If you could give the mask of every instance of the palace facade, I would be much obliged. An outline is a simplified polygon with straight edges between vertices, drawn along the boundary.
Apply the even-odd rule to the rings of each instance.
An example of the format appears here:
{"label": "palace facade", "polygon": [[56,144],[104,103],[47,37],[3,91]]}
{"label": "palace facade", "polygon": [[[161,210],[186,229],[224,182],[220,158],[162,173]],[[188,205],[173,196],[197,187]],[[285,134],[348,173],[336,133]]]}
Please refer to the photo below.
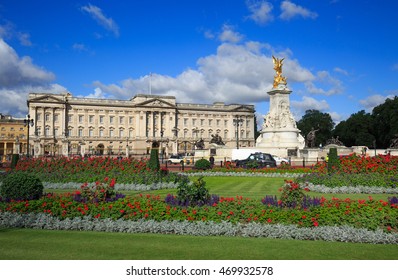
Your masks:
{"label": "palace facade", "polygon": [[0,114],[0,155],[1,161],[9,161],[12,154],[26,154],[27,150],[27,127],[26,127],[23,119],[13,118],[12,116]]}
{"label": "palace facade", "polygon": [[84,155],[141,155],[149,153],[152,142],[159,141],[162,154],[195,153],[195,144],[202,139],[207,150],[211,146],[210,142],[216,137],[221,138],[226,147],[232,148],[241,147],[251,147],[255,145],[255,111],[253,105],[215,103],[211,104],[176,103],[176,97],[139,94],[128,100],[102,99],[74,97],[69,93],[62,94],[30,93],[27,102],[30,117],[34,120],[34,125],[30,130],[30,141],[34,156],[49,155],[71,155],[75,154]]}

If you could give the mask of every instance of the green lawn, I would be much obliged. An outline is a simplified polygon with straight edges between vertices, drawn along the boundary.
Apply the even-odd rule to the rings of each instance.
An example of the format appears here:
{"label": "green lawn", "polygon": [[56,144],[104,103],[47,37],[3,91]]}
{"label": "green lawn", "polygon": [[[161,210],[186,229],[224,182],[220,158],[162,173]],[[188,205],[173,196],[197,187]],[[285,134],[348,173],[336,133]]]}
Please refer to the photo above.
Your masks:
{"label": "green lawn", "polygon": [[[205,177],[206,187],[209,188],[211,194],[215,194],[226,197],[234,197],[237,195],[241,195],[244,197],[256,199],[261,199],[267,195],[280,195],[279,189],[283,186],[285,178],[248,177]],[[369,194],[325,194],[313,192],[308,192],[307,195],[319,197],[323,196],[328,199],[333,197],[345,199],[345,198],[358,199],[368,199]],[[175,189],[166,189],[168,190],[146,191],[148,192],[138,191],[124,191],[122,192],[128,195],[139,193],[153,193],[161,195],[173,194],[177,193]],[[388,194],[372,194],[371,196],[375,199],[379,200],[380,199],[387,200],[387,198],[393,196]],[[75,191],[71,189],[63,190],[54,190],[46,189],[45,192],[55,192],[59,193],[66,192],[72,192]],[[190,178],[193,180],[196,178]]]}
{"label": "green lawn", "polygon": [[257,238],[227,237],[204,237],[146,234],[109,233],[97,232],[56,231],[25,229],[1,229],[0,234],[0,259],[15,260],[84,260],[88,259],[97,260],[122,260],[126,259],[151,260],[167,259],[172,260],[238,260],[253,259],[288,260],[294,259],[301,260],[350,260],[363,259],[372,260],[377,259],[386,260],[390,259],[394,260],[398,259],[398,245],[385,245],[363,244],[316,241],[284,240]]}

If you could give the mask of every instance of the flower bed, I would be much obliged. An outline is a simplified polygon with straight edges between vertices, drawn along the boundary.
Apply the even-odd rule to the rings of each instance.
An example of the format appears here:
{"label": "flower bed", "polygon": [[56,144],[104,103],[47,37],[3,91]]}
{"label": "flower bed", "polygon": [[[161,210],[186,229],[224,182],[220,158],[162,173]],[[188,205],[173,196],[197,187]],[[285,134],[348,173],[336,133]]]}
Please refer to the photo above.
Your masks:
{"label": "flower bed", "polygon": [[344,242],[369,243],[378,244],[398,244],[398,233],[387,233],[381,230],[371,231],[372,230],[354,228],[350,226],[323,226],[308,228],[299,227],[295,225],[271,224],[249,223],[235,223],[225,222],[217,223],[213,222],[165,221],[158,221],[143,219],[135,221],[120,219],[116,220],[108,219],[97,219],[89,216],[60,220],[59,218],[43,213],[35,213],[23,214],[7,212],[0,212],[0,226],[56,230],[74,230],[133,233],[147,233],[189,235],[200,236],[231,236],[256,237],[307,240],[318,240]]}
{"label": "flower bed", "polygon": [[119,184],[149,185],[166,182],[177,182],[181,176],[175,173],[169,172],[166,170],[161,170],[158,172],[151,171],[147,166],[147,160],[140,161],[127,158],[120,159],[108,157],[92,157],[88,158],[74,157],[58,157],[56,158],[32,158],[19,161],[15,170],[24,172],[33,173],[40,178],[43,182],[64,183],[75,182],[79,183],[84,182],[93,182],[101,180],[105,177],[116,178]]}
{"label": "flower bed", "polygon": [[161,221],[211,221],[217,223],[225,222],[236,223],[248,223],[255,222],[265,224],[292,224],[301,227],[336,226],[350,226],[358,228],[365,228],[371,230],[381,229],[387,232],[398,232],[398,205],[395,197],[387,201],[376,201],[371,198],[367,200],[334,199],[328,200],[321,198],[318,206],[310,206],[306,208],[289,208],[274,204],[241,197],[220,197],[218,202],[200,207],[183,207],[173,206],[165,202],[165,199],[154,195],[142,195],[130,196],[111,202],[84,203],[74,200],[76,193],[67,194],[48,194],[39,200],[23,201],[12,201],[8,203],[0,203],[0,212],[27,213],[46,213],[60,219],[89,216],[102,219],[107,218],[115,220],[120,219],[136,221],[142,219]]}

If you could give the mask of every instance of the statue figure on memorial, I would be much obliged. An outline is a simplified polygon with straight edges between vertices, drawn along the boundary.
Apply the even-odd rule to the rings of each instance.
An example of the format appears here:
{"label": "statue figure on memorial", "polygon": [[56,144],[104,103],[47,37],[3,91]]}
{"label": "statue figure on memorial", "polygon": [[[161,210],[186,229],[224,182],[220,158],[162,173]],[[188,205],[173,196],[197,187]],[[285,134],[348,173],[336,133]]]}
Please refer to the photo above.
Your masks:
{"label": "statue figure on memorial", "polygon": [[398,134],[395,134],[395,139],[394,137],[391,141],[390,148],[398,148]]}
{"label": "statue figure on memorial", "polygon": [[204,141],[202,138],[195,143],[196,149],[201,150],[203,150],[205,147]]}
{"label": "statue figure on memorial", "polygon": [[307,134],[306,141],[306,146],[310,148],[315,147],[315,144],[316,132],[320,130],[318,129],[316,129],[312,128],[310,132]]}
{"label": "statue figure on memorial", "polygon": [[220,136],[217,134],[213,135],[210,136],[212,136],[212,140],[211,138],[210,143],[213,143],[219,145],[225,145],[225,144],[222,140],[221,136]]}
{"label": "statue figure on memorial", "polygon": [[344,144],[339,140],[339,136],[336,136],[336,138],[332,137],[332,138],[326,141],[326,145],[333,144],[339,146],[344,146]]}
{"label": "statue figure on memorial", "polygon": [[276,58],[273,56],[272,56],[274,67],[275,72],[276,70],[276,75],[274,76],[274,80],[273,87],[276,88],[280,84],[287,84],[286,79],[286,77],[283,77],[282,74],[282,67],[284,58],[280,59]]}

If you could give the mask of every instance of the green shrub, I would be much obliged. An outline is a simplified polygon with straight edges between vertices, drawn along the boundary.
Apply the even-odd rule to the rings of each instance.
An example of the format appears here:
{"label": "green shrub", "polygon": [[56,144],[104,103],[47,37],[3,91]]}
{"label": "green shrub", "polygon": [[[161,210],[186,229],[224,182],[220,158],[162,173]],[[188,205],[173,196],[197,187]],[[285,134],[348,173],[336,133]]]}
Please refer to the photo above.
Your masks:
{"label": "green shrub", "polygon": [[282,189],[282,193],[280,199],[282,203],[283,206],[289,208],[300,208],[305,196],[305,195],[303,191],[298,184],[292,181],[286,181],[286,182]]}
{"label": "green shrub", "polygon": [[195,169],[205,170],[210,169],[211,169],[211,165],[210,161],[209,161],[205,159],[201,159],[195,162]]}
{"label": "green shrub", "polygon": [[151,150],[150,157],[149,162],[148,160],[147,166],[150,170],[155,171],[159,171],[160,167],[159,158],[159,149],[157,148],[152,148]]}
{"label": "green shrub", "polygon": [[0,189],[0,194],[3,198],[23,200],[28,199],[36,199],[40,198],[43,194],[43,185],[41,181],[35,175],[27,173],[21,172],[13,172],[8,174],[4,180]]}
{"label": "green shrub", "polygon": [[337,148],[330,148],[329,150],[327,168],[328,166],[328,173],[334,173],[340,169],[340,162],[339,158],[337,154]]}
{"label": "green shrub", "polygon": [[15,168],[18,162],[19,158],[19,154],[12,154],[11,166],[9,166],[13,169]]}
{"label": "green shrub", "polygon": [[203,179],[203,176],[202,176],[192,183],[188,180],[184,180],[180,182],[177,188],[177,199],[180,201],[184,201],[189,203],[189,205],[203,205],[209,201],[210,197],[209,191],[206,187],[206,183]]}

